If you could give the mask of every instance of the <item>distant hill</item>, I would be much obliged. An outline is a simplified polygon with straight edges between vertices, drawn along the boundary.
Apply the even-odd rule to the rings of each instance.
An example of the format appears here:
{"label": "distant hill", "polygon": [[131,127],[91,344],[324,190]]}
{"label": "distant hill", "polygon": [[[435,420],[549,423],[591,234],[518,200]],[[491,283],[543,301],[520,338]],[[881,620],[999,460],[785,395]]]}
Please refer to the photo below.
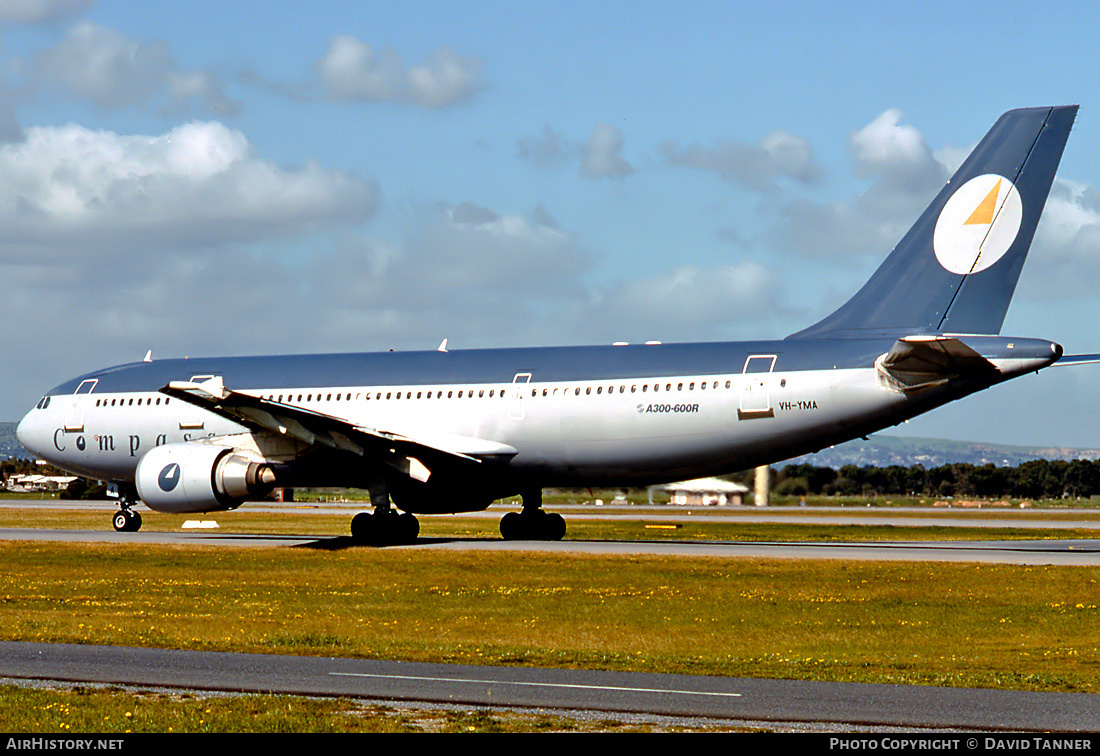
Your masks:
{"label": "distant hill", "polygon": [[32,457],[22,446],[18,441],[15,433],[18,423],[14,422],[0,422],[0,460],[12,458],[19,458],[28,459]]}
{"label": "distant hill", "polygon": [[[1063,460],[1081,459],[1100,460],[1100,449],[1082,449],[1016,446],[922,438],[883,436],[849,442],[775,465],[780,468],[787,464],[804,463],[837,469],[849,464],[860,466],[923,465],[927,468],[956,463],[968,463],[978,465],[991,463],[997,466],[1016,466],[1025,461],[1036,459]],[[0,460],[11,458],[30,458],[30,454],[19,444],[15,434],[16,422],[0,422]]]}
{"label": "distant hill", "polygon": [[802,463],[837,469],[847,464],[882,467],[893,465],[910,466],[920,464],[927,468],[958,463],[1015,467],[1024,462],[1035,459],[1062,460],[1084,459],[1089,460],[1100,460],[1100,449],[1085,449],[1015,446],[976,442],[965,442],[936,439],[886,436],[882,435],[848,442],[772,466],[782,468],[785,464]]}

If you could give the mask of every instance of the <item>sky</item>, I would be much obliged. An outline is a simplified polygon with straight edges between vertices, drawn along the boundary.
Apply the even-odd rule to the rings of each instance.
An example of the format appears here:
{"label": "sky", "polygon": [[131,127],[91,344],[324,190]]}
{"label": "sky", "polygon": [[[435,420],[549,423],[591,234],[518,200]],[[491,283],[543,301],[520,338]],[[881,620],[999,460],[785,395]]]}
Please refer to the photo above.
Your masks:
{"label": "sky", "polygon": [[[1100,352],[1100,107],[1094,33],[1100,18],[1098,4],[833,2],[339,2],[0,0],[0,321],[7,325],[0,371],[0,420],[18,420],[51,386],[95,368],[152,357],[433,349],[446,337],[450,348],[783,338],[828,314],[859,288],[1002,111],[1019,107],[1078,103],[1081,107],[1002,334],[1057,340],[1070,354]],[[1024,445],[1100,448],[1100,365],[1045,370],[945,407],[886,433]]]}

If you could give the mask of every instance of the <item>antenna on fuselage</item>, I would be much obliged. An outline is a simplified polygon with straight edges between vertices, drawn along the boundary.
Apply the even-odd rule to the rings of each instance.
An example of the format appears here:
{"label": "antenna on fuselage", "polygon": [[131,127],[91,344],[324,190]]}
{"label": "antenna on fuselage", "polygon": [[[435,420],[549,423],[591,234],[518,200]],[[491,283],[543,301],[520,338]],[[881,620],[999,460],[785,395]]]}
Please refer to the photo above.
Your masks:
{"label": "antenna on fuselage", "polygon": [[444,338],[437,349],[437,351],[442,352],[446,352],[448,351],[447,347],[448,339]]}
{"label": "antenna on fuselage", "polygon": [[152,362],[152,349],[148,350],[144,358],[143,357],[143,362]]}

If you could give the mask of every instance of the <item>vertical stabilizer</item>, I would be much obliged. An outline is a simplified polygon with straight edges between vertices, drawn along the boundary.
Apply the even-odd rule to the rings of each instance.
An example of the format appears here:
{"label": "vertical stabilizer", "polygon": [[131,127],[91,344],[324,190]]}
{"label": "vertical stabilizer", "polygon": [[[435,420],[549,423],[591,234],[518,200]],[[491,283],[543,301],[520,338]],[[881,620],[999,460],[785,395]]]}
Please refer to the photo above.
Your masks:
{"label": "vertical stabilizer", "polygon": [[1001,117],[865,285],[843,306],[816,324],[788,338],[803,338],[856,336],[900,332],[996,334],[1000,331],[1077,111],[1077,105],[1012,110]]}

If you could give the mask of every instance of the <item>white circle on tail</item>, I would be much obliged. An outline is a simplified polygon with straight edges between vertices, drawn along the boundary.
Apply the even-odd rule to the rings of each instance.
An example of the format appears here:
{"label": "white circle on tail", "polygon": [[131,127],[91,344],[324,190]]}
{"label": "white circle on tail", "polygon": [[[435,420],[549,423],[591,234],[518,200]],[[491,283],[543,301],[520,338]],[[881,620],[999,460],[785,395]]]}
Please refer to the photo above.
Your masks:
{"label": "white circle on tail", "polygon": [[998,261],[1008,250],[1016,239],[1022,220],[1022,201],[1018,191],[1009,179],[996,174],[985,174],[967,181],[948,200],[941,211],[933,234],[933,245],[936,257],[943,267],[953,273],[964,275],[985,270]]}

